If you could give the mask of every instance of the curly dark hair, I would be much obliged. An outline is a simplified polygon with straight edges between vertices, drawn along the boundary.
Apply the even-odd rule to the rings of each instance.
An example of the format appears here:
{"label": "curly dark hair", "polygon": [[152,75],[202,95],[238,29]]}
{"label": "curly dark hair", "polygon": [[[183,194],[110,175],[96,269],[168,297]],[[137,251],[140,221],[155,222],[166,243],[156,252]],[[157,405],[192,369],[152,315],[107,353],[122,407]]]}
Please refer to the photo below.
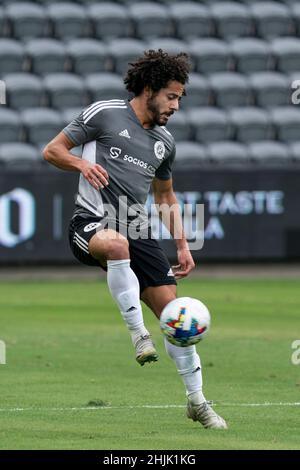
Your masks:
{"label": "curly dark hair", "polygon": [[124,83],[127,90],[137,96],[141,94],[144,88],[148,86],[153,92],[157,92],[161,89],[166,87],[169,81],[177,81],[183,85],[187,83],[190,69],[189,56],[183,52],[176,55],[170,55],[161,49],[157,51],[153,50],[145,51],[143,56],[138,59],[137,62],[129,64],[130,66],[124,79]]}

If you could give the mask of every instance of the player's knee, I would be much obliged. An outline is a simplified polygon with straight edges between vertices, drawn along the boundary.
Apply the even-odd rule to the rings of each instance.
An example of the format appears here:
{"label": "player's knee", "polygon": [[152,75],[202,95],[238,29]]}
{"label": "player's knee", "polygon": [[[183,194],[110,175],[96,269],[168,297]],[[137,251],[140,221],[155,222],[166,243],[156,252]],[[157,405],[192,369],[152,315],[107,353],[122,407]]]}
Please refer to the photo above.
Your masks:
{"label": "player's knee", "polygon": [[127,239],[122,237],[116,240],[111,240],[108,242],[107,251],[106,255],[108,260],[129,259],[130,255],[129,254],[129,244],[127,240]]}

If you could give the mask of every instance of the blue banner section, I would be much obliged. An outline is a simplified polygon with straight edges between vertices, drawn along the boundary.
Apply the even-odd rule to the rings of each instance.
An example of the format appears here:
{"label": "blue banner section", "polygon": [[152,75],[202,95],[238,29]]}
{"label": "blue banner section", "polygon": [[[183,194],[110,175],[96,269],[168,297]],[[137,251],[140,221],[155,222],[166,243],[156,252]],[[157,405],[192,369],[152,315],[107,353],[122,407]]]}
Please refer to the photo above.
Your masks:
{"label": "blue banner section", "polygon": [[[203,247],[199,249],[199,243],[193,251],[194,259],[233,260],[275,259],[279,260],[300,258],[300,220],[299,216],[300,188],[299,183],[300,169],[278,168],[263,170],[258,168],[214,169],[206,168],[196,169],[190,168],[173,171],[174,187],[183,212],[186,232],[191,241],[198,235],[204,237]],[[78,179],[78,175],[57,170],[46,169],[29,172],[10,170],[2,170],[0,176],[0,264],[48,262],[49,263],[76,262],[68,246],[68,224],[73,211]],[[147,203],[154,233],[158,237],[168,238],[165,230],[161,228],[156,212],[151,208],[152,198],[150,194]],[[174,243],[171,239],[162,241],[170,259],[177,257]],[[199,221],[201,214],[199,207],[204,207],[204,221]]]}

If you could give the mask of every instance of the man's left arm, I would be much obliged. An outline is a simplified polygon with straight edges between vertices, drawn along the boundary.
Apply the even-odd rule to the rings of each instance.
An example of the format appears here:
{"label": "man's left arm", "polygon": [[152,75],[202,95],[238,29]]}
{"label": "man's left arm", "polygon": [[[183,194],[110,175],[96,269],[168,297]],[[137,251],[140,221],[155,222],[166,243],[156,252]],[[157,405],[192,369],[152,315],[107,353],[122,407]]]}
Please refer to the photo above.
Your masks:
{"label": "man's left arm", "polygon": [[174,272],[176,280],[187,276],[189,273],[195,266],[184,232],[179,204],[173,189],[172,178],[165,180],[154,178],[152,185],[154,198],[160,217],[162,221],[173,237],[176,244],[177,250],[178,265],[174,266],[175,272]]}

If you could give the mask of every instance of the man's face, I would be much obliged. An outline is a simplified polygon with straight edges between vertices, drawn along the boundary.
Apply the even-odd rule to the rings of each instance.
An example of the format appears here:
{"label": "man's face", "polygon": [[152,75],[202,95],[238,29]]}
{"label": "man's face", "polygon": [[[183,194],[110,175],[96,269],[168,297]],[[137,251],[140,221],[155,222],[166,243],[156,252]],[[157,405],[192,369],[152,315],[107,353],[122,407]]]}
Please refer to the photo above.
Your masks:
{"label": "man's face", "polygon": [[179,102],[184,92],[184,85],[176,81],[170,81],[167,86],[168,87],[162,89],[158,92],[153,94],[148,98],[147,102],[147,106],[148,110],[151,114],[153,120],[153,124],[158,124],[156,125],[162,126],[166,125],[170,116],[179,109]]}

